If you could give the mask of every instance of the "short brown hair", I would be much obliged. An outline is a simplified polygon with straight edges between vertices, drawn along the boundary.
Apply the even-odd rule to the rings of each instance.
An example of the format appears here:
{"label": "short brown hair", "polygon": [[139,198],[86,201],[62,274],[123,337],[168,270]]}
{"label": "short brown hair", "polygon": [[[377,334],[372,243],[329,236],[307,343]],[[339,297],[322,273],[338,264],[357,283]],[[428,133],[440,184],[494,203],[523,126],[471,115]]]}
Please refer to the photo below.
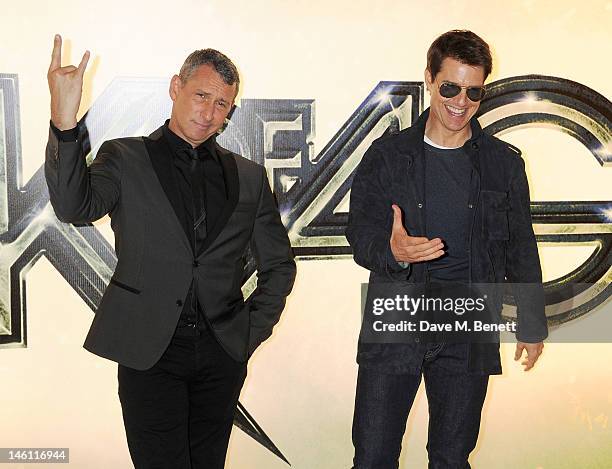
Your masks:
{"label": "short brown hair", "polygon": [[452,30],[439,36],[431,45],[427,54],[427,67],[433,80],[441,68],[442,63],[445,58],[452,58],[462,63],[473,66],[482,66],[485,80],[491,72],[492,68],[492,58],[489,46],[483,39],[471,31],[465,30]]}

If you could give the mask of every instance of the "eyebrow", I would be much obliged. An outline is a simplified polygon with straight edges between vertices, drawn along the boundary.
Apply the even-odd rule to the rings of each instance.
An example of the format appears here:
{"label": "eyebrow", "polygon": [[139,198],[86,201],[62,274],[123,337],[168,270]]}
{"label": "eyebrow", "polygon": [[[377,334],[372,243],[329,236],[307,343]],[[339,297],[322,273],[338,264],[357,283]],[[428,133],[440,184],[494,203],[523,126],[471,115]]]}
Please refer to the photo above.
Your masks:
{"label": "eyebrow", "polygon": [[446,83],[458,86],[464,88],[485,88],[485,85],[470,85],[464,86],[454,82],[447,80],[443,80],[442,83]]}
{"label": "eyebrow", "polygon": [[[198,89],[194,92],[197,94],[199,94],[209,97],[207,96],[212,96],[212,93],[210,93],[200,89]],[[223,98],[219,98],[216,100],[226,104],[230,104],[228,103],[230,102]]]}

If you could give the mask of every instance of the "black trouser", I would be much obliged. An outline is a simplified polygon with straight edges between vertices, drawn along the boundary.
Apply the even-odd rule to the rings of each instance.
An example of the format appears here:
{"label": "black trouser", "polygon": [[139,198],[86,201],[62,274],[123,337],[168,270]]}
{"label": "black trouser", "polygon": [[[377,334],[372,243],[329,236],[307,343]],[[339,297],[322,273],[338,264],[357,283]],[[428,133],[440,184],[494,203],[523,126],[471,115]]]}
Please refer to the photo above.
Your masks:
{"label": "black trouser", "polygon": [[194,330],[192,336],[175,336],[162,357],[151,369],[140,371],[119,365],[118,371],[119,393],[130,454],[136,469],[223,469],[236,405],[246,374],[246,363],[238,363],[227,354],[207,330],[198,333]]}

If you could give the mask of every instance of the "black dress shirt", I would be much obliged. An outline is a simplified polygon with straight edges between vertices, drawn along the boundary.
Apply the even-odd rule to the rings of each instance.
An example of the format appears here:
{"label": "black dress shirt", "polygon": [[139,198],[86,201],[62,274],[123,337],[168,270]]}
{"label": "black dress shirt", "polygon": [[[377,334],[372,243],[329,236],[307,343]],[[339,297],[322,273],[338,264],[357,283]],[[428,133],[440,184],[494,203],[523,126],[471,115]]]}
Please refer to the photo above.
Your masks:
{"label": "black dress shirt", "polygon": [[[203,168],[203,178],[201,182],[205,191],[195,191],[206,200],[200,200],[198,204],[194,204],[192,186],[191,159],[186,150],[192,150],[193,146],[181,138],[169,129],[169,120],[163,127],[164,136],[172,153],[168,156],[173,158],[174,178],[182,198],[186,223],[183,227],[189,239],[194,255],[194,267],[197,264],[195,260],[206,237],[200,230],[194,230],[194,221],[199,214],[194,214],[194,206],[206,207],[206,225],[209,232],[218,219],[227,199],[227,195],[222,166],[215,149],[215,139],[214,135],[195,148]],[[183,310],[179,319],[177,334],[182,335],[197,334],[206,327],[205,317],[197,300],[197,294],[194,290],[195,282],[192,282]]]}
{"label": "black dress shirt", "polygon": [[[195,148],[201,159],[204,170],[204,179],[202,183],[204,187],[206,214],[206,225],[210,231],[218,219],[225,203],[228,199],[224,178],[223,169],[215,149],[215,136],[213,136]],[[191,186],[190,160],[183,150],[192,149],[191,145],[171,131],[168,126],[167,120],[162,130],[172,152],[175,171],[175,180],[184,203],[187,225],[183,227],[190,240],[194,253],[205,239],[193,239],[193,224],[194,220],[193,207],[193,192]]]}

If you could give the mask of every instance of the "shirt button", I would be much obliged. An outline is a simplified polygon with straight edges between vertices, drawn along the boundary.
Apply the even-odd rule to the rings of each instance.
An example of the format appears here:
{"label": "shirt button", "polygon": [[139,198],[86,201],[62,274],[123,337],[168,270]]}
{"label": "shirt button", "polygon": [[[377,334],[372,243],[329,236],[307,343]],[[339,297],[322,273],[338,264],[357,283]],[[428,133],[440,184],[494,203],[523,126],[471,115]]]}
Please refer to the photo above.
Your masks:
{"label": "shirt button", "polygon": [[468,204],[468,208],[473,209],[473,204]]}
{"label": "shirt button", "polygon": [[183,305],[183,301],[179,299],[177,300],[176,301],[176,305],[180,307],[181,306]]}
{"label": "shirt button", "polygon": [[418,208],[422,208],[423,206],[423,204],[421,203],[419,203],[417,204]]}
{"label": "shirt button", "polygon": [[198,261],[197,260],[193,262],[193,267],[198,267],[200,265]]}
{"label": "shirt button", "polygon": [[420,341],[421,340],[417,337],[414,339],[415,343],[419,343]]}

